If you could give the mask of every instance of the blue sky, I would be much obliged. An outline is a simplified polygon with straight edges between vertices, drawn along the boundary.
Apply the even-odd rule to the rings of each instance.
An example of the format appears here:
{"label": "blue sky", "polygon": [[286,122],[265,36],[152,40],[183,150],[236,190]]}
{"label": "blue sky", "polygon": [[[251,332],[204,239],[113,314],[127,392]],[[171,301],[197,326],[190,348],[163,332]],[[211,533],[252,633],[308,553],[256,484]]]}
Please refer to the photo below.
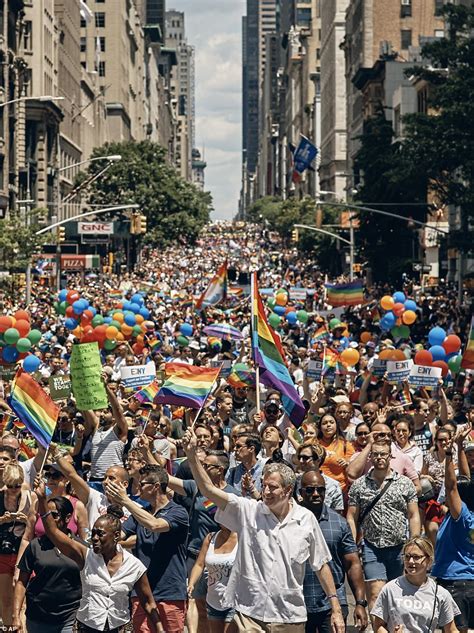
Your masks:
{"label": "blue sky", "polygon": [[202,151],[203,146],[207,163],[205,180],[206,187],[213,195],[215,211],[212,219],[230,219],[237,213],[241,179],[241,18],[245,14],[246,0],[167,0],[167,8],[185,11],[186,30],[188,43],[195,46],[196,54],[196,145]]}

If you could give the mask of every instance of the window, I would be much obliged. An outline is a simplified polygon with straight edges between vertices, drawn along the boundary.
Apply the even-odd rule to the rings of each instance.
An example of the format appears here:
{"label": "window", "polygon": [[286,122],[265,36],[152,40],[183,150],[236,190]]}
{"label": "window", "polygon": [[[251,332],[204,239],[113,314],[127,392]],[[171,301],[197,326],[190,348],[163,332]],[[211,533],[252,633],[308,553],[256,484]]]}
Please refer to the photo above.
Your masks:
{"label": "window", "polygon": [[441,10],[443,7],[445,3],[445,1],[443,0],[434,0],[434,12],[435,16],[441,15],[440,14]]}
{"label": "window", "polygon": [[95,12],[94,17],[95,15],[95,26],[101,28],[105,27],[105,13],[103,12]]}
{"label": "window", "polygon": [[87,26],[87,21],[82,17],[81,16],[80,23],[80,27],[82,28],[86,28]]}
{"label": "window", "polygon": [[407,50],[412,44],[412,30],[410,29],[402,29],[401,32],[401,49],[403,50]]}
{"label": "window", "polygon": [[445,34],[443,29],[435,29],[434,34],[435,37],[438,38],[442,38],[446,35]]}
{"label": "window", "polygon": [[412,15],[412,9],[411,0],[401,0],[401,14],[400,14],[402,18],[407,17],[411,17]]}
{"label": "window", "polygon": [[23,44],[25,51],[31,51],[32,49],[32,22],[30,21],[25,21],[24,23],[23,34]]}
{"label": "window", "polygon": [[99,61],[98,68],[98,73],[100,77],[105,77],[106,71],[105,66],[105,62],[103,61]]}
{"label": "window", "polygon": [[98,3],[105,3],[105,0],[95,0],[97,4]]}
{"label": "window", "polygon": [[80,40],[80,51],[82,52],[86,52],[87,50],[87,37],[81,37]]}
{"label": "window", "polygon": [[106,38],[102,36],[98,38],[98,43],[100,48],[100,52],[105,52],[106,50]]}

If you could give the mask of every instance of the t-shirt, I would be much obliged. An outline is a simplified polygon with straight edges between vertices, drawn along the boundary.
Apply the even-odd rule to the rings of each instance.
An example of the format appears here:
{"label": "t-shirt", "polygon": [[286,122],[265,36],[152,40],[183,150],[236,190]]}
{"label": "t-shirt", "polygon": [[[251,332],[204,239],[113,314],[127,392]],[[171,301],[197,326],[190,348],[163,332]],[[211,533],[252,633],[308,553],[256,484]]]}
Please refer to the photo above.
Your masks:
{"label": "t-shirt", "polygon": [[416,429],[413,438],[416,444],[421,450],[424,456],[428,452],[431,447],[433,443],[433,436],[430,429],[429,425],[426,425],[420,429]]}
{"label": "t-shirt", "polygon": [[171,500],[166,506],[157,512],[154,516],[166,520],[170,527],[170,532],[154,532],[142,526],[133,516],[129,517],[122,527],[127,537],[136,534],[137,540],[134,553],[137,557],[147,568],[147,575],[155,601],[187,600],[187,592],[186,543],[189,524],[189,517],[185,509]]}
{"label": "t-shirt", "polygon": [[[86,508],[87,510],[89,521],[89,529],[91,529],[98,518],[106,514],[108,506],[113,505],[107,498],[105,494],[89,487],[89,496]],[[125,521],[131,513],[125,508],[123,508],[124,516],[122,521]]]}
{"label": "t-shirt", "polygon": [[55,623],[66,622],[73,618],[79,605],[82,593],[80,570],[77,564],[59,551],[47,537],[34,538],[27,547],[18,565],[21,571],[34,574],[30,579],[26,592],[26,617],[36,622]]}
{"label": "t-shirt", "polygon": [[389,632],[393,632],[396,625],[403,624],[404,630],[413,633],[426,633],[443,627],[454,620],[454,617],[460,613],[459,609],[451,595],[445,588],[438,586],[436,594],[436,582],[430,578],[420,587],[411,584],[404,575],[389,582],[382,589],[370,614],[380,617],[386,624]]}
{"label": "t-shirt", "polygon": [[123,466],[123,456],[125,444],[118,436],[114,427],[107,430],[96,430],[92,437],[90,479],[103,479],[107,470],[113,466]]}
{"label": "t-shirt", "polygon": [[447,514],[438,531],[435,551],[435,563],[432,570],[432,576],[445,580],[474,580],[474,512],[470,511],[463,502],[460,516],[455,520],[451,515]]}

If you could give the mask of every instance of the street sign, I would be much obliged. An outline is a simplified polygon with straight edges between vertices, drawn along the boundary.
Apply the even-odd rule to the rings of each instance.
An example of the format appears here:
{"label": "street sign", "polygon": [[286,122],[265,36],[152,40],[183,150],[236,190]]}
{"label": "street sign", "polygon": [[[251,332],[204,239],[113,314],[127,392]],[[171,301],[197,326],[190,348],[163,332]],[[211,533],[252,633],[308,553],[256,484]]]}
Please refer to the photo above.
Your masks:
{"label": "street sign", "polygon": [[78,234],[83,235],[110,235],[114,233],[114,222],[78,222],[77,228]]}
{"label": "street sign", "polygon": [[428,264],[423,265],[423,264],[416,262],[412,264],[412,267],[413,271],[418,272],[428,273],[432,271],[432,266]]}

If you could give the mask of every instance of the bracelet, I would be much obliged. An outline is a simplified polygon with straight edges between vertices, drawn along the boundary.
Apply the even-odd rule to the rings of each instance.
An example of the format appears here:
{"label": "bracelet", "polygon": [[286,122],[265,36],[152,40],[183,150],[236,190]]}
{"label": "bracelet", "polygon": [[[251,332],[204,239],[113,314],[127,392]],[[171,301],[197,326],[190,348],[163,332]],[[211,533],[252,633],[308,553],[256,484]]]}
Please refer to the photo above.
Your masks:
{"label": "bracelet", "polygon": [[336,598],[334,599],[338,599],[338,598],[337,594],[331,594],[326,596],[327,599],[330,600]]}
{"label": "bracelet", "polygon": [[51,515],[52,513],[53,512],[49,511],[45,513],[40,515],[41,519],[44,519]]}

